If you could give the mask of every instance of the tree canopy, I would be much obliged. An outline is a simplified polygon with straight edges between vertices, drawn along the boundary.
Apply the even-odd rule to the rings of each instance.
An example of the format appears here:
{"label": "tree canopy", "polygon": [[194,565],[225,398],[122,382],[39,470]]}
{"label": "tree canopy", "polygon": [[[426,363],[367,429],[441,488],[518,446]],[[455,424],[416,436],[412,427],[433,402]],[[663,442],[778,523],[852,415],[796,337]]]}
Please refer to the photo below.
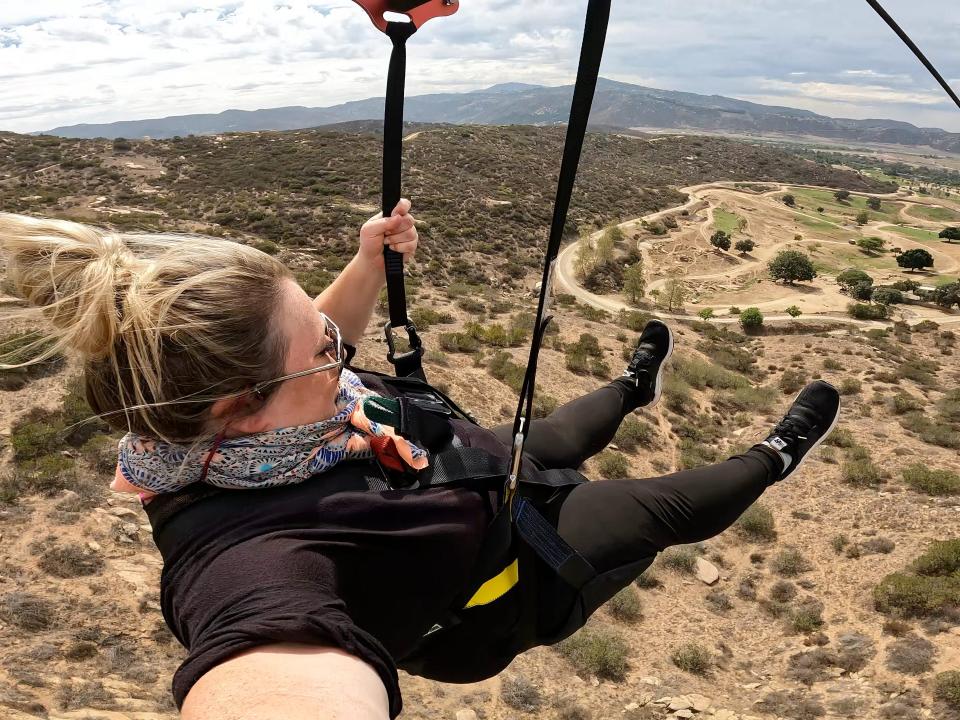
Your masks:
{"label": "tree canopy", "polygon": [[729,251],[731,244],[731,239],[729,234],[721,230],[717,230],[712,236],[710,240],[711,245],[721,250]]}
{"label": "tree canopy", "polygon": [[842,290],[848,292],[854,287],[861,284],[872,285],[874,281],[866,272],[855,268],[850,268],[843,271],[837,275],[836,279]]}
{"label": "tree canopy", "polygon": [[960,227],[945,227],[939,234],[939,238],[947,240],[949,242],[955,241],[960,241]]}
{"label": "tree canopy", "polygon": [[817,275],[816,271],[810,258],[805,253],[794,250],[785,250],[778,253],[768,266],[771,277],[775,280],[782,280],[788,284],[792,284],[797,281],[806,281],[813,280]]}
{"label": "tree canopy", "polygon": [[927,250],[920,248],[915,248],[906,251],[897,256],[897,264],[901,267],[906,268],[908,271],[921,269],[927,267],[932,267],[934,264],[934,260],[931,254]]}
{"label": "tree canopy", "polygon": [[752,239],[744,238],[745,239],[738,240],[734,246],[737,251],[742,254],[746,254],[752,252],[755,247],[755,243]]}

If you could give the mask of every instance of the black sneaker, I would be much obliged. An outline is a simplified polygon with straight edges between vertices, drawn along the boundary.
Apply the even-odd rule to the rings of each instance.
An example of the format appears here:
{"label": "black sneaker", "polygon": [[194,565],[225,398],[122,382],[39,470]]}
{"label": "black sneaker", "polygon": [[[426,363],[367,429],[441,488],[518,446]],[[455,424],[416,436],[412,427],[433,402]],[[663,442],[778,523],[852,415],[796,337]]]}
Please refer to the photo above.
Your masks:
{"label": "black sneaker", "polygon": [[819,380],[809,384],[800,392],[788,411],[762,444],[780,453],[784,453],[792,457],[792,461],[777,480],[785,479],[800,467],[812,450],[821,444],[836,426],[839,417],[840,395],[837,389],[828,382]]}
{"label": "black sneaker", "polygon": [[639,392],[639,406],[654,406],[659,400],[662,393],[662,379],[664,364],[672,354],[674,346],[673,335],[667,325],[658,320],[650,320],[645,327],[630,361],[623,375],[632,381]]}

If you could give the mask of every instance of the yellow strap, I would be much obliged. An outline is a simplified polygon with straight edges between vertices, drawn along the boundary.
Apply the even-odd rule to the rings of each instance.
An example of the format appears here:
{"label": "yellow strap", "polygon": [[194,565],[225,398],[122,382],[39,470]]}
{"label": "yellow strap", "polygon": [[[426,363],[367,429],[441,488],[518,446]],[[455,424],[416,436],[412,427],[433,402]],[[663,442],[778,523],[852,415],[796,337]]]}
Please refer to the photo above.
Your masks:
{"label": "yellow strap", "polygon": [[497,575],[484,583],[467,603],[464,609],[491,603],[507,593],[518,581],[518,559],[514,561]]}

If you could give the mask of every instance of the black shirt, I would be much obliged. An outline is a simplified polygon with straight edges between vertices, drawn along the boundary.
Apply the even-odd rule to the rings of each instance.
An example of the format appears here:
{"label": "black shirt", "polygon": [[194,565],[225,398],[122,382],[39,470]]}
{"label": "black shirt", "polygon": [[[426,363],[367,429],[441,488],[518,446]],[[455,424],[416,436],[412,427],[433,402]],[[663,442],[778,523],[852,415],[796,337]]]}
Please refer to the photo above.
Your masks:
{"label": "black shirt", "polygon": [[377,671],[389,694],[391,718],[398,716],[402,706],[394,658],[406,656],[465,589],[493,513],[494,494],[466,489],[440,489],[329,492],[337,469],[369,474],[372,462],[347,463],[299,485],[254,491],[211,491],[170,516],[156,499],[145,507],[154,525],[154,538],[165,562],[161,580],[161,605],[167,625],[190,653],[173,678],[173,691],[178,708],[195,682],[214,666],[243,651],[266,643],[292,642],[337,647],[365,661]]}

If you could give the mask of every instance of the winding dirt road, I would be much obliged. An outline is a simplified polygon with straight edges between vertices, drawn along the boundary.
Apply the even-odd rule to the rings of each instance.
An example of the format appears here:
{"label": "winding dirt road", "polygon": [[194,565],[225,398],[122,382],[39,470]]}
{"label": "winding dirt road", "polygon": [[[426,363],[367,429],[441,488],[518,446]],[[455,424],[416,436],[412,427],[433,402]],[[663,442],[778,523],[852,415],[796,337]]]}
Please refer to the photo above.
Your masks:
{"label": "winding dirt road", "polygon": [[[706,196],[709,191],[740,194],[754,202],[761,198],[773,203],[776,196],[791,187],[810,188],[829,191],[833,188],[775,183],[762,183],[766,185],[775,185],[776,189],[759,194],[744,192],[727,182],[716,182],[680,188],[689,197],[685,203],[618,224],[625,234],[638,228],[644,221],[648,223],[673,215],[706,209],[707,218],[699,224],[697,231],[704,240],[713,224],[713,212],[720,202],[712,203]],[[560,251],[554,272],[554,280],[558,289],[573,295],[582,303],[613,313],[634,308],[616,296],[594,294],[582,287],[577,280],[574,265],[579,242],[573,242]],[[860,320],[844,315],[842,308],[850,299],[832,287],[830,295],[822,299],[843,304],[834,309],[804,313],[803,317],[795,319],[784,313],[772,313],[765,316],[766,320],[821,321],[827,320],[866,328],[889,328],[889,322]],[[788,243],[767,243],[749,257],[750,261],[724,271],[681,277],[686,281],[723,279],[728,281],[737,277],[757,272],[763,264]],[[879,228],[890,222],[874,221],[865,226],[871,232],[900,246],[924,247],[934,255],[941,272],[955,273],[960,269],[960,260],[939,250]],[[904,202],[900,218],[910,204],[938,205],[933,198],[913,198],[902,192],[879,194],[854,193],[860,195]],[[636,243],[647,268],[653,267],[650,252],[655,247],[672,241],[668,238],[652,238]],[[749,303],[763,310],[780,307],[790,301],[777,299]],[[930,316],[941,324],[960,324],[960,316],[938,315]],[[693,314],[658,312],[659,317],[675,319],[694,319]],[[713,318],[711,322],[722,324],[739,323],[738,316],[727,315]],[[799,214],[841,229],[848,229],[826,218],[795,211]],[[925,319],[907,306],[900,306],[899,310],[906,317],[916,320]],[[661,278],[648,283],[647,292],[663,287],[667,279]],[[938,224],[907,215],[914,224],[934,226]],[[722,306],[705,304],[701,306],[725,313],[729,304]],[[821,244],[833,243],[847,245],[846,241],[816,239]],[[602,230],[591,236],[594,240],[602,234]]]}

